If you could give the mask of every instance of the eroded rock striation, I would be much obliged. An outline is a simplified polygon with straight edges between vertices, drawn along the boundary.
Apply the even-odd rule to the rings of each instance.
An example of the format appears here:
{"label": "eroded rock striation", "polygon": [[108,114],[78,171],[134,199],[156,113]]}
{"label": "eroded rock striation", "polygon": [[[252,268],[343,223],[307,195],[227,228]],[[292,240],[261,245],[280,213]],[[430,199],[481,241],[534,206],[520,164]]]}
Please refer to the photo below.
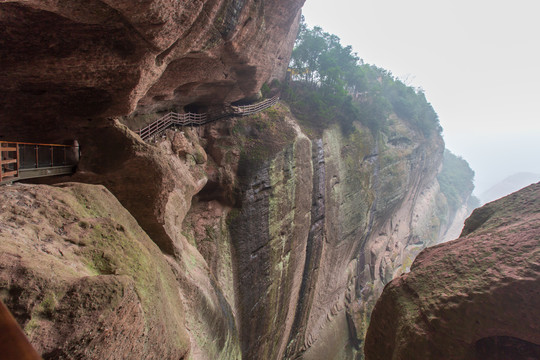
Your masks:
{"label": "eroded rock striation", "polygon": [[[377,140],[366,127],[356,123],[353,133],[344,134],[337,125],[331,126],[319,138],[309,139],[283,104],[282,104],[255,117],[212,124],[205,128],[204,140],[208,158],[208,182],[204,189],[193,197],[192,206],[183,225],[184,233],[199,249],[225,289],[226,299],[234,299],[242,353],[245,358],[263,358],[348,359],[359,356],[371,308],[384,285],[407,268],[416,254],[428,244],[435,242],[442,227],[437,217],[439,192],[436,177],[442,154],[442,142],[438,135],[428,138],[398,118],[393,119],[396,126]],[[395,143],[394,138],[409,138],[407,142]],[[232,266],[233,277],[227,274],[227,266]]]}
{"label": "eroded rock striation", "polygon": [[374,310],[366,341],[366,359],[531,359],[540,358],[540,182],[475,210],[466,221],[463,231],[459,239],[427,249],[420,253],[411,268],[411,272],[392,281],[385,289]]}

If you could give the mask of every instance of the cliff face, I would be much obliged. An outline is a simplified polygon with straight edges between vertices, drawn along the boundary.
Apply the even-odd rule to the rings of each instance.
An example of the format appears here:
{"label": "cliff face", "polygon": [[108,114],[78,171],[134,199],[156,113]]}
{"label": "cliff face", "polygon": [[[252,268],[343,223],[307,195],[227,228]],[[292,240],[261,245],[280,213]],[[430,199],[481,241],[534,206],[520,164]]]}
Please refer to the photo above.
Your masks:
{"label": "cliff face", "polygon": [[536,184],[475,210],[467,220],[460,238],[425,250],[419,254],[411,268],[411,272],[392,281],[385,289],[374,310],[366,342],[366,359],[531,359],[540,357],[540,313],[540,293],[539,253],[540,236],[538,230],[540,222],[540,184]]}
{"label": "cliff face", "polygon": [[[436,216],[438,189],[436,178],[442,155],[442,141],[438,135],[428,138],[394,116],[390,130],[376,137],[367,129],[356,123],[354,130],[345,136],[337,125],[325,130],[321,138],[309,140],[283,104],[253,117],[220,121],[197,130],[168,131],[156,146],[142,143],[120,123],[104,124],[92,131],[99,133],[86,149],[96,157],[83,157],[78,172],[71,180],[105,184],[136,219],[160,250],[135,268],[136,274],[117,264],[106,275],[134,281],[157,261],[167,268],[167,282],[172,290],[161,294],[169,301],[183,303],[176,308],[181,312],[173,323],[184,336],[178,351],[188,352],[193,359],[226,358],[263,358],[350,359],[359,354],[372,305],[385,284],[408,267],[417,252],[435,239],[441,227]],[[79,316],[93,317],[80,298],[70,299],[68,289],[74,281],[94,281],[95,274],[82,271],[64,280],[62,255],[50,260],[50,267],[55,279],[42,280],[32,269],[34,254],[29,250],[20,255],[22,271],[5,264],[3,272],[6,301],[39,349],[46,355],[73,352],[71,345],[54,342],[40,344],[43,340],[66,331],[62,318],[55,318],[57,309],[82,308]],[[78,244],[106,263],[138,261],[130,251],[101,254],[101,247],[116,241],[113,228],[110,235],[102,238],[104,244]],[[50,206],[60,206],[63,202],[57,191],[28,185],[11,187],[9,192],[33,199],[34,193],[51,192]],[[38,246],[42,237],[23,233],[5,237],[4,246],[13,247],[23,240],[29,247]],[[109,195],[84,197],[83,204],[89,209],[102,208]],[[17,300],[25,282],[38,282],[43,285],[32,291],[28,301]],[[125,299],[126,307],[139,308],[145,290],[135,287],[132,298]],[[21,212],[25,205],[14,201],[11,207],[5,208],[4,223]],[[55,294],[50,319],[41,313],[50,287]],[[165,340],[162,350],[145,347],[149,357],[172,351]],[[14,228],[25,229],[31,218],[40,219],[43,214],[34,212]],[[74,220],[59,217],[55,226],[60,229],[70,227]],[[86,356],[103,345],[97,341],[91,348],[83,346],[78,351]],[[73,242],[74,232],[61,233],[56,242]],[[118,220],[117,210],[93,217]],[[111,328],[87,320],[102,335]],[[138,233],[141,229],[133,222],[121,226]],[[79,193],[94,192],[93,188],[76,185]],[[21,271],[29,274],[19,283],[7,279],[16,279]],[[85,263],[85,257],[76,251],[75,261]],[[158,322],[163,313],[158,310],[153,314]],[[113,160],[105,156],[112,151],[117,155]],[[165,335],[173,344],[177,335]],[[76,238],[86,239],[90,235],[83,233]],[[64,213],[74,213],[74,209],[66,208]],[[144,333],[145,323],[137,327]]]}
{"label": "cliff face", "polygon": [[[417,253],[425,246],[436,241],[440,230],[437,175],[443,150],[442,141],[438,135],[428,138],[394,116],[391,131],[375,138],[369,130],[357,124],[351,133],[345,136],[337,125],[325,130],[321,138],[310,140],[303,134],[286,108],[281,105],[256,117],[234,123],[216,124],[206,128],[207,150],[212,168],[207,186],[194,200],[196,206],[183,224],[209,263],[216,263],[216,270],[230,261],[235,276],[237,320],[239,324],[242,352],[246,358],[294,358],[301,356],[306,359],[353,358],[361,348],[372,305],[385,284],[408,267]],[[232,261],[215,260],[222,243],[230,243]],[[227,218],[214,216],[219,203],[232,207]],[[204,231],[198,228],[204,218]],[[232,189],[234,197],[224,195]]]}
{"label": "cliff face", "polygon": [[338,127],[325,131],[322,138],[324,159],[324,210],[320,224],[323,228],[314,239],[314,251],[305,268],[308,287],[305,294],[308,299],[299,309],[297,319],[305,319],[304,323],[298,320],[298,334],[291,336],[291,353],[303,353],[306,359],[349,358],[361,348],[373,301],[377,298],[384,284],[407,267],[410,261],[422,247],[434,239],[430,232],[439,230],[432,227],[432,214],[435,208],[436,183],[435,176],[437,171],[442,142],[437,136],[427,140],[400,120],[394,117],[392,131],[374,138],[367,129],[357,125],[353,133],[344,137]]}
{"label": "cliff face", "polygon": [[0,90],[3,94],[0,104],[0,133],[7,139],[44,141],[43,136],[58,138],[63,126],[71,127],[89,118],[126,115],[134,111],[145,112],[169,109],[172,103],[181,109],[185,105],[205,106],[220,105],[255,95],[263,83],[274,78],[283,78],[296,34],[297,23],[303,0],[260,1],[252,0],[193,0],[185,1],[167,0],[121,1],[63,1],[19,0],[0,3],[0,28],[5,29],[0,40],[1,56]]}
{"label": "cliff face", "polygon": [[251,117],[226,119],[199,128],[169,130],[154,144],[143,143],[128,127],[158,116],[156,111],[189,105],[200,110],[254,96],[265,81],[282,77],[292,46],[301,0],[245,1],[113,1],[70,2],[25,0],[0,3],[0,22],[7,31],[1,40],[1,89],[7,95],[0,100],[0,133],[9,140],[51,142],[79,139],[82,157],[75,176],[42,180],[49,183],[78,182],[60,185],[17,185],[1,188],[0,232],[2,251],[0,258],[0,295],[45,358],[99,358],[106,353],[120,360],[133,351],[145,358],[245,359],[351,359],[360,355],[373,303],[386,283],[409,267],[415,255],[445,231],[444,204],[437,180],[444,145],[437,132],[427,136],[409,123],[393,115],[384,130],[375,134],[357,122],[345,133],[336,125],[330,125],[318,136],[309,138],[283,103]]}

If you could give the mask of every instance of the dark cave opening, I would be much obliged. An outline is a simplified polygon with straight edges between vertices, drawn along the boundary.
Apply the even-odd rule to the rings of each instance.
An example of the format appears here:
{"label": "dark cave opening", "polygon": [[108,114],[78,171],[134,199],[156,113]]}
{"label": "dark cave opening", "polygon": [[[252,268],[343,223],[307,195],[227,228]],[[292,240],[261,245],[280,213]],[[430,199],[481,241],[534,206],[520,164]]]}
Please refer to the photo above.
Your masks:
{"label": "dark cave opening", "polygon": [[493,360],[525,360],[540,359],[540,345],[518,338],[507,336],[493,336],[480,339],[475,344],[476,360],[483,360],[488,359]]}
{"label": "dark cave opening", "polygon": [[208,106],[205,105],[201,103],[195,102],[196,103],[191,103],[184,106],[183,110],[187,113],[203,114],[208,112]]}

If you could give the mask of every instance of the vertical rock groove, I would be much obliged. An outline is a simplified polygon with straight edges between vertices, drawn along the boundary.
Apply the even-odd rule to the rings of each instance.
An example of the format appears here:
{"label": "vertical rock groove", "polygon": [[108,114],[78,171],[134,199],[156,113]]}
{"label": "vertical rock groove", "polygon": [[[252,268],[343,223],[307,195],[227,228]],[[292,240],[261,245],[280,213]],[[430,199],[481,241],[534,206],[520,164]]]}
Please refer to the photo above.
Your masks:
{"label": "vertical rock groove", "polygon": [[[368,239],[372,233],[374,220],[375,220],[377,212],[377,196],[379,192],[379,173],[380,169],[379,152],[379,139],[376,137],[373,152],[370,157],[373,162],[373,192],[375,195],[369,211],[369,218],[366,230],[361,242],[361,249],[358,254],[357,261],[357,277],[355,289],[356,289],[356,294],[358,298],[362,298],[362,292],[368,280],[364,273],[366,263],[364,254],[365,252],[365,246]],[[370,273],[372,272],[372,267],[369,265]],[[374,274],[370,274],[372,279]]]}
{"label": "vertical rock groove", "polygon": [[289,343],[285,358],[297,358],[306,348],[305,334],[307,321],[313,301],[313,291],[316,285],[318,277],[318,269],[320,264],[322,251],[324,246],[325,232],[325,168],[324,151],[322,139],[319,139],[313,142],[313,186],[311,216],[311,223],[306,250],[306,255],[305,264],[299,298],[294,321],[289,338]]}

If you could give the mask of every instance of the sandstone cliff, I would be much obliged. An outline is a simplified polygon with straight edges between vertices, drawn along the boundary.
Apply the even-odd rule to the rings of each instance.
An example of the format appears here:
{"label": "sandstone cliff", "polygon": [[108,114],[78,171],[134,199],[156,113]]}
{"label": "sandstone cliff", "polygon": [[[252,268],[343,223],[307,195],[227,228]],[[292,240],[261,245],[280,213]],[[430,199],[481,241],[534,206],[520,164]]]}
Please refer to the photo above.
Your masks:
{"label": "sandstone cliff", "polygon": [[[78,173],[71,180],[105,184],[139,223],[120,222],[125,210],[110,205],[109,193],[82,185],[68,185],[59,189],[77,189],[79,202],[64,200],[55,188],[20,186],[2,189],[5,196],[29,199],[24,203],[12,200],[4,209],[3,222],[18,230],[5,235],[4,246],[16,247],[25,242],[29,250],[17,255],[15,250],[5,252],[21,259],[16,270],[6,258],[3,272],[6,301],[45,357],[75,353],[90,357],[106,342],[112,324],[89,321],[97,314],[86,309],[87,302],[99,302],[104,293],[91,291],[88,300],[68,296],[73,283],[97,281],[96,275],[107,275],[110,282],[133,281],[158,263],[163,264],[170,290],[162,294],[166,303],[181,302],[177,319],[159,308],[149,316],[141,305],[147,290],[135,286],[122,307],[137,308],[144,320],[137,328],[146,335],[149,321],[158,321],[163,315],[185,338],[166,334],[168,341],[179,344],[176,349],[165,340],[154,350],[150,336],[142,346],[150,357],[173,351],[188,352],[192,359],[231,358],[262,358],[349,359],[359,355],[372,305],[385,284],[406,269],[418,251],[435,240],[441,228],[436,215],[438,191],[436,177],[444,148],[440,136],[426,137],[395,116],[391,130],[375,135],[359,124],[346,136],[336,124],[325,130],[320,138],[308,139],[284,104],[252,117],[225,120],[197,129],[172,129],[155,145],[144,144],[119,122],[103,122],[93,130],[86,150],[94,155],[82,157]],[[121,246],[102,252],[117,241],[113,229],[122,228],[124,232],[142,234],[140,224],[156,245],[151,256],[133,269],[128,265],[141,259]],[[70,331],[70,323],[56,313],[76,308],[89,324],[78,336],[97,340],[89,347],[73,348],[71,344],[45,340]],[[39,261],[30,249],[40,249],[44,236],[54,255],[49,261],[49,276],[43,280],[33,268]],[[88,217],[117,222],[97,244],[81,223]],[[104,268],[95,274],[83,269],[66,278],[64,267],[88,266],[87,253]],[[60,216],[46,215],[45,210],[28,213],[24,210],[46,205],[63,209]],[[37,221],[50,224],[52,239],[38,229],[27,230],[27,224]],[[76,213],[80,207],[92,209],[111,208],[106,213]],[[93,311],[119,313],[120,309],[104,307]],[[42,205],[35,204],[41,193],[48,194]],[[139,243],[146,235],[137,235],[127,242]],[[23,284],[35,282],[41,285],[27,290]],[[77,234],[61,229],[77,228]],[[119,326],[132,327],[118,319]],[[74,220],[61,214],[73,214]]]}
{"label": "sandstone cliff", "polygon": [[540,234],[538,230],[540,223],[540,182],[475,210],[467,220],[460,239],[424,250],[416,259],[409,273],[394,280],[386,287],[374,310],[366,342],[366,359],[535,359],[540,357],[540,275],[539,271],[540,255]]}
{"label": "sandstone cliff", "polygon": [[373,305],[386,283],[407,269],[418,252],[444,232],[450,222],[436,176],[440,168],[444,145],[438,133],[427,134],[392,114],[384,131],[374,132],[357,122],[346,133],[331,121],[318,134],[300,126],[284,103],[251,117],[226,119],[198,128],[171,129],[151,145],[143,142],[131,130],[159,116],[160,110],[205,110],[255,96],[264,82],[283,77],[294,39],[301,0],[183,1],[102,1],[80,2],[19,0],[0,3],[0,22],[7,31],[1,41],[0,89],[5,95],[0,101],[0,133],[7,139],[53,142],[80,140],[82,156],[75,176],[42,180],[54,185],[18,185],[0,188],[2,204],[0,211],[0,294],[44,358],[125,358],[134,352],[144,358],[229,359],[349,359],[361,356],[364,336]]}

